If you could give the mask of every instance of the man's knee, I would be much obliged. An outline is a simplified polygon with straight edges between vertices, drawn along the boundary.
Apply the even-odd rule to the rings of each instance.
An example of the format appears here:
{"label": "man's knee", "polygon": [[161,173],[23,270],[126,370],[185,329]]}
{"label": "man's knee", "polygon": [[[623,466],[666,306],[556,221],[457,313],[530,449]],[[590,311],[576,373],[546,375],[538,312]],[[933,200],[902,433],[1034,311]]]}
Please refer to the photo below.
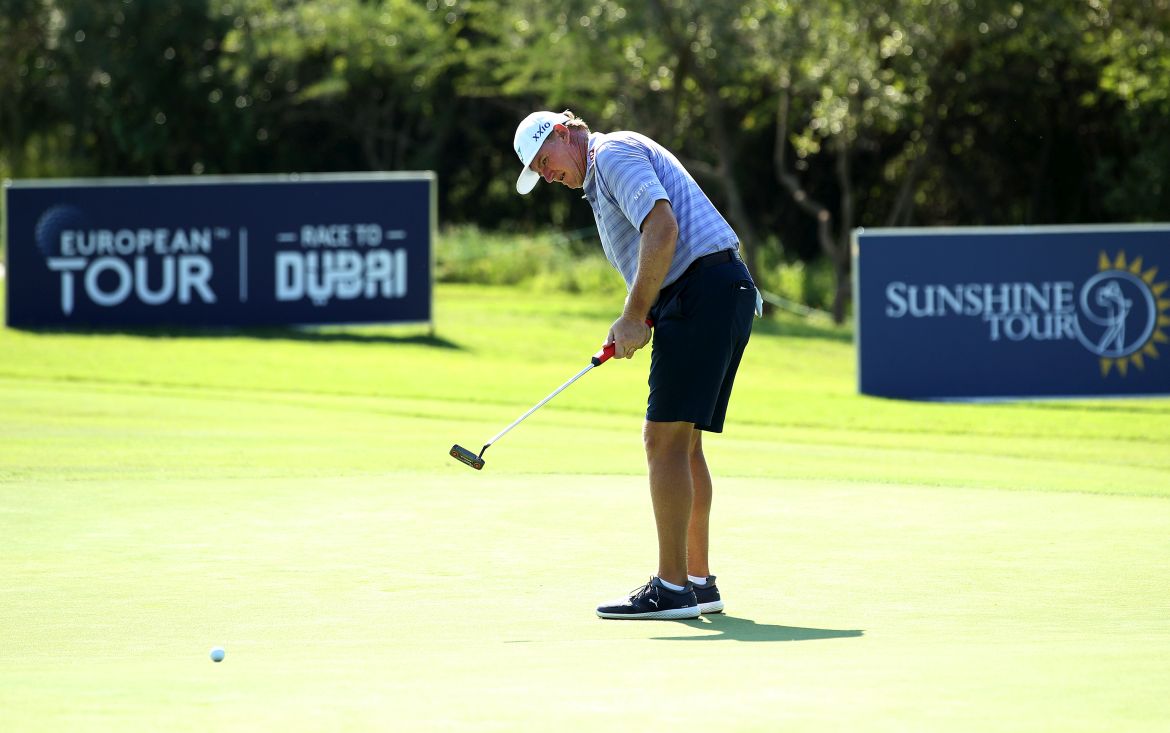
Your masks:
{"label": "man's knee", "polygon": [[650,459],[677,456],[685,459],[692,455],[694,444],[694,424],[687,422],[662,422],[646,421],[643,434],[645,450]]}
{"label": "man's knee", "polygon": [[702,434],[702,430],[692,430],[692,438],[690,448],[690,453],[692,460],[703,460]]}

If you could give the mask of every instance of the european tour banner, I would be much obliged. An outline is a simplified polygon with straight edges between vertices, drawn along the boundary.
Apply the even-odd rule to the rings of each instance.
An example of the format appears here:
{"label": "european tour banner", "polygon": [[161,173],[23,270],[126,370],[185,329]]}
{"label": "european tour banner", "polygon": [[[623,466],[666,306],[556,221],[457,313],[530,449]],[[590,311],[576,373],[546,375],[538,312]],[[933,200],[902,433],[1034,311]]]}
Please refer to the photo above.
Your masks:
{"label": "european tour banner", "polygon": [[858,229],[853,236],[853,267],[859,388],[863,394],[911,399],[977,399],[1170,394],[1170,224],[1149,225],[924,229]]}
{"label": "european tour banner", "polygon": [[429,323],[432,319],[432,244],[436,221],[435,175],[429,172],[265,176],[19,181],[5,183],[7,211],[7,325],[22,328],[62,328],[170,326],[238,327],[341,323]]}

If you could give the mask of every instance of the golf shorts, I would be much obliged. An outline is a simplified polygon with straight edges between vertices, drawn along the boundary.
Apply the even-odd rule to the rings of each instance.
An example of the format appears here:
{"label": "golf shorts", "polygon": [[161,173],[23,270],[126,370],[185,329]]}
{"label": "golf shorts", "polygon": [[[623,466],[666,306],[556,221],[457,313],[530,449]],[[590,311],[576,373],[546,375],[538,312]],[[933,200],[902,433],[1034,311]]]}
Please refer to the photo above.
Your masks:
{"label": "golf shorts", "polygon": [[649,315],[654,324],[646,420],[654,422],[691,422],[697,429],[722,433],[727,408],[737,370],[750,336],[756,303],[756,288],[745,265],[731,249],[698,258],[679,279],[662,290]]}

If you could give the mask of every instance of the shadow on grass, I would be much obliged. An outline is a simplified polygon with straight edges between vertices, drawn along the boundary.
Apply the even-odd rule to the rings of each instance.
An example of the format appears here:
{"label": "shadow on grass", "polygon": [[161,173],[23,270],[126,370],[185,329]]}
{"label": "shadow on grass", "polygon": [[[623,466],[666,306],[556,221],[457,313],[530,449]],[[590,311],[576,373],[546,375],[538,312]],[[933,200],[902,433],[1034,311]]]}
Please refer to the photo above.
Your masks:
{"label": "shadow on grass", "polygon": [[704,641],[727,640],[747,642],[776,642],[817,640],[839,638],[861,637],[865,633],[861,630],[846,630],[794,627],[768,624],[761,624],[751,620],[722,614],[710,614],[698,619],[679,622],[698,631],[717,632],[698,635],[652,637],[656,640],[679,641]]}
{"label": "shadow on grass", "polygon": [[336,343],[398,345],[418,345],[451,350],[463,350],[464,346],[435,334],[393,334],[381,333],[375,330],[354,330],[325,327],[192,328],[145,328],[89,329],[58,329],[26,328],[14,329],[27,333],[41,335],[61,335],[79,337],[97,337],[120,336],[135,338],[180,339],[188,338],[197,339],[236,338],[262,340],[277,340],[312,343]]}

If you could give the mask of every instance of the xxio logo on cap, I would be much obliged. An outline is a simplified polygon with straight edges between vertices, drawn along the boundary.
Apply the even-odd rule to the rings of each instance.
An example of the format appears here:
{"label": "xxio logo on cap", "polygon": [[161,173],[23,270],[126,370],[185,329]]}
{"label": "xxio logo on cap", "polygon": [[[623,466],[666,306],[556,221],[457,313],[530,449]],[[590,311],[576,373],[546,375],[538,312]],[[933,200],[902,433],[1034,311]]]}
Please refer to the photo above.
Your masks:
{"label": "xxio logo on cap", "polygon": [[[534,144],[539,145],[545,133],[552,125],[552,121],[545,121],[538,126],[531,136],[531,140]],[[527,164],[540,148],[532,149],[529,156],[529,161],[525,161],[525,156],[522,150],[522,146],[518,144],[516,148],[516,152],[521,162]]]}

